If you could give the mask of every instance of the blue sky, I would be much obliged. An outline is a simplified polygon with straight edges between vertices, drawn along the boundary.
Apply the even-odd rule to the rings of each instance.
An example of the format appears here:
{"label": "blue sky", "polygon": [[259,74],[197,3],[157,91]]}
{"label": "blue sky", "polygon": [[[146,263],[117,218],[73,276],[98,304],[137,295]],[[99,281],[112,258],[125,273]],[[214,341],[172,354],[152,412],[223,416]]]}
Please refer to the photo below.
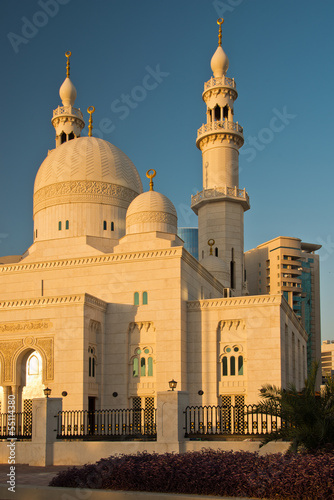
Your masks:
{"label": "blue sky", "polygon": [[196,131],[205,121],[205,106],[201,98],[204,82],[211,77],[210,60],[217,46],[217,17],[224,17],[223,47],[231,62],[227,76],[236,78],[239,96],[235,105],[235,118],[244,128],[245,144],[240,155],[240,186],[250,194],[251,208],[245,215],[245,251],[279,235],[299,237],[304,241],[321,244],[322,339],[334,339],[332,296],[332,281],[334,274],[334,234],[331,203],[333,178],[333,160],[332,155],[334,103],[333,29],[334,3],[329,1],[291,0],[93,0],[2,0],[0,21],[2,74],[1,84],[2,110],[0,123],[1,151],[0,218],[0,255],[21,254],[32,244],[32,198],[34,178],[48,150],[54,148],[54,130],[51,124],[52,110],[61,104],[58,92],[66,74],[65,51],[72,50],[71,78],[77,89],[76,106],[81,108],[88,124],[87,106],[95,105],[93,136],[97,135],[121,148],[135,164],[147,189],[146,170],[156,168],[155,189],[164,193],[172,200],[178,212],[180,226],[196,226],[198,221],[190,209],[190,196],[202,188],[200,151],[195,146]]}

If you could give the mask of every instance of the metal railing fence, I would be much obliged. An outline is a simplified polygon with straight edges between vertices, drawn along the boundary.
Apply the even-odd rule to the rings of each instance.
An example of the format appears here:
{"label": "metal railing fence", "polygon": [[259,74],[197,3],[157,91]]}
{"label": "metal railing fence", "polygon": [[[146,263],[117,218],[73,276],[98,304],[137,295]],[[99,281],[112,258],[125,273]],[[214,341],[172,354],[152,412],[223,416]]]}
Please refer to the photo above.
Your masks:
{"label": "metal railing fence", "polygon": [[57,438],[62,439],[80,439],[103,440],[129,440],[133,439],[148,440],[156,440],[156,409],[147,408],[135,409],[116,409],[89,411],[90,410],[73,410],[58,412]]}
{"label": "metal railing fence", "polygon": [[188,406],[185,410],[185,437],[193,437],[212,438],[222,436],[259,436],[277,431],[281,425],[281,419],[275,416],[258,413],[249,413],[257,408],[255,405],[229,405],[223,406]]}
{"label": "metal railing fence", "polygon": [[0,439],[15,439],[19,440],[26,439],[31,439],[32,435],[32,412],[9,412],[7,413],[0,413]]}

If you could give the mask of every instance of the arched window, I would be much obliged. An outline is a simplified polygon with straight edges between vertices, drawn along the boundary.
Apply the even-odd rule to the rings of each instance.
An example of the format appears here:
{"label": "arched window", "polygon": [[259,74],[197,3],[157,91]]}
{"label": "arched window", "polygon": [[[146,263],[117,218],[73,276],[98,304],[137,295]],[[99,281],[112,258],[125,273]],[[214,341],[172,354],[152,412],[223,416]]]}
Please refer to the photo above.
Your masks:
{"label": "arched window", "polygon": [[238,375],[243,375],[243,357],[241,354],[238,358]]}
{"label": "arched window", "polygon": [[66,230],[70,229],[69,228],[69,220],[66,220],[65,227]]}
{"label": "arched window", "polygon": [[103,221],[103,230],[107,230],[107,221]]}
{"label": "arched window", "polygon": [[153,376],[153,359],[154,358],[150,357],[148,359],[148,376]]}
{"label": "arched window", "polygon": [[226,104],[223,108],[223,119],[228,118],[228,107]]}
{"label": "arched window", "polygon": [[63,132],[61,132],[60,137],[60,143],[62,144],[66,142],[66,134]]}
{"label": "arched window", "polygon": [[244,359],[243,355],[241,354],[242,348],[237,345],[232,346],[230,345],[226,345],[223,350],[224,354],[222,358],[222,376],[240,376],[244,375],[243,371]]}
{"label": "arched window", "polygon": [[136,292],[134,294],[134,305],[139,305],[139,294],[140,293]]}
{"label": "arched window", "polygon": [[145,376],[153,377],[153,364],[152,349],[148,347],[140,348],[142,347],[137,347],[134,351],[134,356],[131,361],[132,369],[132,377],[147,377]]}
{"label": "arched window", "polygon": [[230,375],[233,376],[235,375],[235,357],[233,356],[231,356],[230,361]]}
{"label": "arched window", "polygon": [[88,366],[89,377],[95,377],[96,373],[96,363],[95,348],[90,346],[89,345],[88,351],[89,355]]}
{"label": "arched window", "polygon": [[216,121],[220,121],[221,119],[221,109],[218,104],[217,104],[214,109],[214,120]]}
{"label": "arched window", "polygon": [[147,305],[148,303],[148,293],[145,291],[144,290],[142,297],[142,301],[143,305]]}
{"label": "arched window", "polygon": [[74,134],[75,133],[71,132],[70,133],[68,136],[68,140],[71,140],[75,138]]}
{"label": "arched window", "polygon": [[114,222],[111,222],[111,231],[114,231]]}
{"label": "arched window", "polygon": [[225,355],[222,359],[222,364],[223,376],[227,376],[228,374],[227,362],[227,358]]}
{"label": "arched window", "polygon": [[58,230],[61,230],[62,228],[62,224],[60,220],[58,223]]}
{"label": "arched window", "polygon": [[215,251],[215,256],[218,257],[218,249],[216,246]]}
{"label": "arched window", "polygon": [[133,359],[133,377],[138,377],[139,375],[139,361],[137,357]]}
{"label": "arched window", "polygon": [[142,357],[141,360],[141,376],[146,376],[146,361],[144,357]]}

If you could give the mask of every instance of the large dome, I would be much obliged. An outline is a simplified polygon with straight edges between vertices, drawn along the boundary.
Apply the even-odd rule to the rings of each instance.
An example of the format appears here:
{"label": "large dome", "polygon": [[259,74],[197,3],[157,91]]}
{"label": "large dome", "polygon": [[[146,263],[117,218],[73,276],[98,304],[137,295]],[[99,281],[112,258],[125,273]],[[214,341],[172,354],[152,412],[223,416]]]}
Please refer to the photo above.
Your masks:
{"label": "large dome", "polygon": [[136,168],[132,162],[120,149],[106,141],[95,137],[81,137],[67,142],[58,147],[49,154],[40,167],[35,178],[34,193],[34,212],[51,205],[70,202],[89,201],[108,203],[107,199],[111,198],[126,202],[126,207],[138,194],[142,193],[142,183]]}
{"label": "large dome", "polygon": [[48,185],[61,182],[76,180],[83,180],[102,181],[126,187],[138,193],[142,193],[142,185],[140,177],[133,163],[119,148],[104,140],[93,137],[82,137],[69,141],[58,147],[49,154],[40,167],[36,176],[34,190],[35,194],[40,189]]}

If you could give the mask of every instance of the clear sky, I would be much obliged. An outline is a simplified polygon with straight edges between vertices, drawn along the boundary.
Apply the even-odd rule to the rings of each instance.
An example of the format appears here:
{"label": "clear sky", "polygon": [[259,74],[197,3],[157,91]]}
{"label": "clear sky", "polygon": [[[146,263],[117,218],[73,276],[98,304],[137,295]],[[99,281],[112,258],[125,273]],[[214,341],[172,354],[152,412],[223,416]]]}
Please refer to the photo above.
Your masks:
{"label": "clear sky", "polygon": [[179,226],[197,226],[197,219],[190,209],[190,195],[202,189],[201,154],[195,145],[196,131],[206,121],[204,104],[201,97],[204,82],[211,77],[210,60],[217,46],[217,17],[223,17],[223,47],[231,62],[227,75],[235,78],[239,95],[235,105],[235,118],[244,128],[245,144],[240,153],[240,186],[250,194],[251,208],[245,215],[245,251],[279,235],[299,237],[304,241],[321,244],[321,279],[322,339],[334,339],[334,316],[332,280],[334,275],[334,237],[332,197],[334,175],[332,154],[334,103],[333,26],[334,2],[327,0],[171,0],[2,0],[0,25],[2,74],[1,83],[1,114],[0,255],[21,254],[32,244],[32,199],[34,178],[49,149],[54,149],[54,130],[51,124],[52,111],[61,103],[58,90],[66,75],[65,51],[72,50],[71,78],[77,89],[76,106],[82,109],[88,124],[87,106],[95,105],[93,134],[113,143],[124,151],[135,164],[143,180],[144,189],[149,189],[145,173],[149,168],[156,168],[155,189],[162,192],[172,200],[178,212]]}

